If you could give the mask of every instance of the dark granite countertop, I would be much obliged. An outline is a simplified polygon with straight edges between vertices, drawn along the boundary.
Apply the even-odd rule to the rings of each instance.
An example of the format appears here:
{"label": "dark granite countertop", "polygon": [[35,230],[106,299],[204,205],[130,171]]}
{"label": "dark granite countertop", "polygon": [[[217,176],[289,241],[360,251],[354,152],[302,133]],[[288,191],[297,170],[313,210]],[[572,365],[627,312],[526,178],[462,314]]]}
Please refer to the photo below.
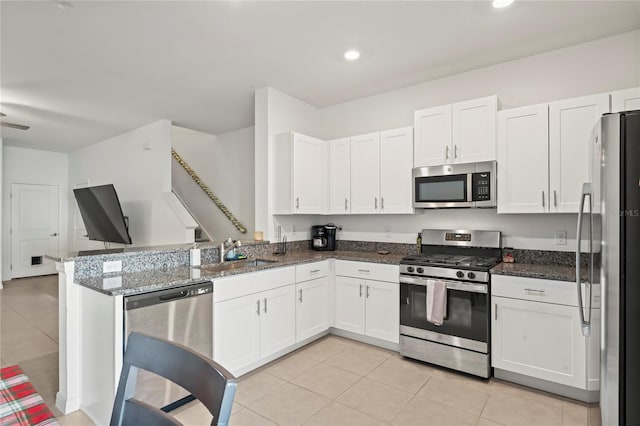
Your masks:
{"label": "dark granite countertop", "polygon": [[[575,267],[563,265],[545,264],[515,263],[501,263],[490,270],[491,274],[498,275],[503,275],[553,280],[575,282],[576,274]],[[581,278],[586,279],[588,271],[587,267],[581,267]]]}
{"label": "dark granite countertop", "polygon": [[209,271],[207,267],[212,265],[203,265],[199,268],[184,266],[178,267],[153,269],[139,272],[108,274],[76,279],[75,283],[111,296],[122,295],[126,296],[192,284],[198,282],[245,273],[330,259],[347,260],[398,265],[403,255],[393,254],[382,255],[374,252],[346,251],[335,251],[321,252],[309,250],[296,250],[283,255],[271,255],[260,256],[259,259],[274,260],[274,263],[222,271]]}

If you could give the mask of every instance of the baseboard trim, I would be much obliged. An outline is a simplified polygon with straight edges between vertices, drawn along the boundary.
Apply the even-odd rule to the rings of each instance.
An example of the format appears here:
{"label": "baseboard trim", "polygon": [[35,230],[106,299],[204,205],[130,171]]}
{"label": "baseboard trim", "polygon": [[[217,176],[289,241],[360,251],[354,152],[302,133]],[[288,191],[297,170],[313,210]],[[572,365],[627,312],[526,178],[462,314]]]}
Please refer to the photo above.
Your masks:
{"label": "baseboard trim", "polygon": [[68,400],[65,395],[58,391],[56,394],[56,399],[55,404],[58,409],[65,415],[80,409],[80,398],[75,398]]}
{"label": "baseboard trim", "polygon": [[587,403],[595,403],[599,401],[599,390],[591,391],[551,382],[544,380],[512,372],[494,368],[494,376],[495,378],[511,382],[536,389],[555,394]]}
{"label": "baseboard trim", "polygon": [[384,348],[392,351],[399,352],[399,344],[372,337],[367,336],[331,327],[329,331],[330,334],[346,338],[368,344]]}

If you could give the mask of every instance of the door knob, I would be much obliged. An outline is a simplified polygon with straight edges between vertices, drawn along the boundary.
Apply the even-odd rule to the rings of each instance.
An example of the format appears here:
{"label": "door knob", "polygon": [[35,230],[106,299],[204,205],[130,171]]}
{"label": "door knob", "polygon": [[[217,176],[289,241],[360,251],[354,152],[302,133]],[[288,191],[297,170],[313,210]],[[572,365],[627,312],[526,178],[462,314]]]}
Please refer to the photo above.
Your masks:
{"label": "door knob", "polygon": [[54,237],[58,235],[57,233],[54,233],[50,235],[50,236]]}

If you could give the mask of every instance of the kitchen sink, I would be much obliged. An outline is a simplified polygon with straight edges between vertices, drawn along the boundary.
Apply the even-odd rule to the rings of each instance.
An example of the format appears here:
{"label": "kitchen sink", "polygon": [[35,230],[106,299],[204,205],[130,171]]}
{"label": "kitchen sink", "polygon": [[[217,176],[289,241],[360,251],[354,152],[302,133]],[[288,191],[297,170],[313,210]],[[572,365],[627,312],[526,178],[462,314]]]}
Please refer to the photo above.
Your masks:
{"label": "kitchen sink", "polygon": [[204,272],[209,272],[213,273],[246,268],[276,263],[277,261],[273,260],[261,259],[246,259],[244,260],[228,261],[224,263],[204,265],[200,268]]}

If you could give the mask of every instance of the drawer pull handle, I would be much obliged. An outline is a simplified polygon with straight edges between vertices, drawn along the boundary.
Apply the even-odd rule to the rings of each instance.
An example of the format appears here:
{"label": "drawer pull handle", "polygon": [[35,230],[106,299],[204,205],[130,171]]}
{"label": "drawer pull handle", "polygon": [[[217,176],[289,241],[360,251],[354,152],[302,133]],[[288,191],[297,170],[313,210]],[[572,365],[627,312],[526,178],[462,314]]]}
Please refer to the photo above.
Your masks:
{"label": "drawer pull handle", "polygon": [[493,305],[495,306],[494,315],[495,320],[497,321],[498,317],[498,306],[497,304]]}
{"label": "drawer pull handle", "polygon": [[299,291],[299,300],[298,298],[299,302],[303,303],[301,302],[303,302],[303,298],[302,293],[303,295],[303,291],[301,288]]}
{"label": "drawer pull handle", "polygon": [[315,270],[311,270],[310,273],[317,273],[321,271],[318,269],[313,269]]}
{"label": "drawer pull handle", "polygon": [[366,298],[369,298],[369,287],[367,284],[366,289]]}
{"label": "drawer pull handle", "polygon": [[264,312],[266,315],[267,311],[267,298],[264,298]]}
{"label": "drawer pull handle", "polygon": [[257,308],[256,313],[259,317],[260,315],[260,300],[257,300]]}
{"label": "drawer pull handle", "polygon": [[545,292],[545,290],[534,289],[528,288],[523,289],[527,292],[530,292],[540,294],[544,294]]}
{"label": "drawer pull handle", "polygon": [[370,273],[370,271],[368,270],[362,269],[358,269],[358,272],[366,273]]}
{"label": "drawer pull handle", "polygon": [[362,297],[363,293],[362,291],[363,287],[363,286],[361,283],[359,286],[359,296]]}

